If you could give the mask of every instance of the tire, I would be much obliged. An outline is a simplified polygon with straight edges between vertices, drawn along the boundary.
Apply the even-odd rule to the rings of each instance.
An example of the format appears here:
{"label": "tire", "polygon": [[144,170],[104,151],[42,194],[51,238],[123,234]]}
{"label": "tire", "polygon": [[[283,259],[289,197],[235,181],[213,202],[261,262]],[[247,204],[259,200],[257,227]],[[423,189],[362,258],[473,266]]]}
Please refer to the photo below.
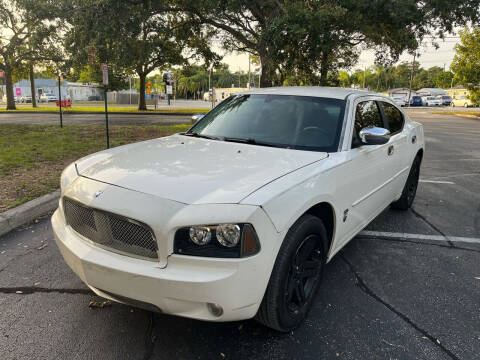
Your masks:
{"label": "tire", "polygon": [[468,104],[466,102],[464,105],[465,108],[468,108]]}
{"label": "tire", "polygon": [[416,195],[416,191],[417,191],[420,172],[421,159],[419,155],[417,155],[414,160],[411,168],[401,196],[397,201],[393,202],[391,206],[395,209],[402,210],[408,210],[412,205]]}
{"label": "tire", "polygon": [[305,214],[297,220],[288,232],[279,251],[265,294],[255,319],[266,326],[281,332],[288,332],[293,330],[301,324],[309,312],[321,282],[327,253],[327,234],[323,222],[318,218],[309,214]]}

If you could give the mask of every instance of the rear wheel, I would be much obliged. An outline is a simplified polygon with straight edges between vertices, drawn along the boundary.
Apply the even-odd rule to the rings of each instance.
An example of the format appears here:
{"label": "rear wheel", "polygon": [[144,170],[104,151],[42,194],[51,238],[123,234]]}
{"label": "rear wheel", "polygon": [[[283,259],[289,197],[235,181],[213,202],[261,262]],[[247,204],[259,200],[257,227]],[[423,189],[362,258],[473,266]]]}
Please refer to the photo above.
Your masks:
{"label": "rear wheel", "polygon": [[322,221],[313,215],[305,214],[296,222],[288,232],[278,254],[267,289],[255,319],[269,327],[282,332],[288,332],[298,327],[303,321],[311,307],[320,284],[326,259],[327,243],[326,231]]}
{"label": "rear wheel", "polygon": [[417,155],[413,162],[410,172],[403,190],[400,199],[392,203],[393,208],[401,210],[405,210],[409,209],[412,205],[415,198],[419,180],[421,159],[419,155]]}

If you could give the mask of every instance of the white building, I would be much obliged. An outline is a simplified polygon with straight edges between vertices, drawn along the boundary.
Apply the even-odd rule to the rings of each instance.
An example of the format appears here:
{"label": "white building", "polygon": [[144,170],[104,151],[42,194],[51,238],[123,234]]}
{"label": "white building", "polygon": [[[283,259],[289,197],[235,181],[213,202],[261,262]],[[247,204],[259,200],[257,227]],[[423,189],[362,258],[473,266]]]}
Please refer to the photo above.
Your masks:
{"label": "white building", "polygon": [[[103,89],[97,84],[78,83],[74,82],[63,81],[60,86],[62,98],[69,97],[73,100],[103,100]],[[38,98],[45,93],[54,95],[58,97],[59,91],[58,83],[56,79],[35,79],[35,86],[37,97]],[[29,80],[21,80],[13,85],[14,96],[20,97],[23,96],[31,96],[31,88]]]}
{"label": "white building", "polygon": [[444,95],[448,95],[446,91],[444,89],[436,88],[424,88],[417,90],[418,95],[421,96],[433,96]]}

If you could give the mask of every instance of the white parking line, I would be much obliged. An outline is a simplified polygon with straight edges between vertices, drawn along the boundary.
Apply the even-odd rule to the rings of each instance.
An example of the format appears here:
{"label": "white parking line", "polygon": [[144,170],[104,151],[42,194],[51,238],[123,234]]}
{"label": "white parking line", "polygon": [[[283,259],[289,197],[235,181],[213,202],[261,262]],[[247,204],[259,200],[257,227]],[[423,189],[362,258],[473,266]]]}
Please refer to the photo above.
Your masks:
{"label": "white parking line", "polygon": [[461,237],[453,236],[431,235],[418,234],[402,233],[390,232],[368,231],[363,231],[359,233],[359,236],[391,238],[400,240],[405,239],[427,240],[436,241],[441,241],[464,242],[469,243],[480,244],[480,238]]}
{"label": "white parking line", "polygon": [[428,180],[420,179],[419,182],[423,183],[427,183],[444,184],[455,184],[454,182],[446,181],[430,180]]}

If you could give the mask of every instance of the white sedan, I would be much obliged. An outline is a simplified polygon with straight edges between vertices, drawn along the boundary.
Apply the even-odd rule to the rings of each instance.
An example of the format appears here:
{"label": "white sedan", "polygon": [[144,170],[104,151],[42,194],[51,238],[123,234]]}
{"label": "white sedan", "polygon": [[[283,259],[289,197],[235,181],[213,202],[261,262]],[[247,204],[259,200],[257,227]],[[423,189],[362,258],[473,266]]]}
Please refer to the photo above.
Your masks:
{"label": "white sedan", "polygon": [[262,323],[279,331],[290,331],[301,324],[313,303],[326,263],[372,220],[391,204],[398,209],[407,210],[414,200],[424,148],[423,127],[412,121],[390,98],[348,89],[312,87],[262,88],[233,95],[198,120],[187,132],[103,151],[80,159],[66,168],[61,177],[61,200],[52,220],[56,241],[67,264],[98,295],[115,301],[169,314],[210,321],[234,321],[254,317]]}

